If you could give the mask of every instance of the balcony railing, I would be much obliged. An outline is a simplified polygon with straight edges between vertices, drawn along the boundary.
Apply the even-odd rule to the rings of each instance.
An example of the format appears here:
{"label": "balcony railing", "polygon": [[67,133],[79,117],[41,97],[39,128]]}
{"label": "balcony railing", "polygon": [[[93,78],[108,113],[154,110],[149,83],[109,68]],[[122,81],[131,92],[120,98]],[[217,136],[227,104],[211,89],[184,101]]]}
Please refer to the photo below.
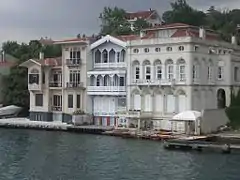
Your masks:
{"label": "balcony railing", "polygon": [[67,82],[66,84],[66,88],[83,88],[83,82]]}
{"label": "balcony railing", "polygon": [[60,106],[52,106],[52,111],[62,111],[62,107]]}
{"label": "balcony railing", "polygon": [[124,86],[88,86],[88,91],[95,92],[124,92],[126,91],[126,87]]}
{"label": "balcony railing", "polygon": [[118,62],[120,63],[96,63],[94,64],[94,68],[122,68],[126,67],[126,63],[122,62]]}
{"label": "balcony railing", "polygon": [[28,89],[31,90],[41,90],[41,88],[40,84],[32,83],[34,84],[28,84]]}
{"label": "balcony railing", "polygon": [[66,61],[66,65],[70,67],[77,67],[81,65],[82,64],[82,60],[80,58],[78,59],[67,59]]}
{"label": "balcony railing", "polygon": [[49,87],[62,87],[62,82],[50,82],[49,85]]}
{"label": "balcony railing", "polygon": [[[158,80],[154,79],[148,80],[143,79],[145,80],[132,80],[132,84],[137,85],[147,85],[145,86],[154,85],[168,85],[172,86],[170,85],[175,85],[176,83],[176,82],[173,78],[172,80],[170,79]],[[183,83],[185,82],[180,82]]]}

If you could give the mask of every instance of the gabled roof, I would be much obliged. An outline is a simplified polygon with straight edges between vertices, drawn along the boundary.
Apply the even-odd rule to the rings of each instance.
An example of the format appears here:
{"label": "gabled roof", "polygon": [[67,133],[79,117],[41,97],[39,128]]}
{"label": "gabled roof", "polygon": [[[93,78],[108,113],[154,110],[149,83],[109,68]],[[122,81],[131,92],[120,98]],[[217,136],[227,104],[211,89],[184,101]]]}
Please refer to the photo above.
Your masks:
{"label": "gabled roof", "polygon": [[147,19],[153,15],[154,14],[158,12],[155,10],[149,9],[151,10],[145,11],[131,12],[127,12],[126,15],[126,19],[129,20],[136,19],[134,18],[141,19]]}
{"label": "gabled roof", "polygon": [[109,35],[107,35],[103,37],[92,44],[91,45],[91,49],[93,49],[99,46],[104,43],[108,42],[112,42],[114,44],[124,47],[126,47],[127,43],[123,41],[119,39],[121,38],[114,37]]}
{"label": "gabled roof", "polygon": [[34,64],[36,64],[40,66],[50,66],[52,67],[57,66],[61,66],[62,64],[62,57],[56,57],[58,58],[53,58],[37,59],[29,59],[29,60],[24,62],[21,64],[19,65],[25,67],[29,67],[29,65],[33,63]]}

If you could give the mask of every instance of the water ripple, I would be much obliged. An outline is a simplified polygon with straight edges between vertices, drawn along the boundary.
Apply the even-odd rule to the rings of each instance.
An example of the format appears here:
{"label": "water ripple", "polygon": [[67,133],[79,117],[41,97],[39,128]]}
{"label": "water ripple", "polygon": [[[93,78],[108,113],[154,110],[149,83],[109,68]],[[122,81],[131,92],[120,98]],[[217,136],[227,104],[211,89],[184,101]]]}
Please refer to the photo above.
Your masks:
{"label": "water ripple", "polygon": [[239,180],[240,174],[238,167],[240,164],[240,156],[215,154],[195,153],[168,151],[164,150],[161,143],[157,142],[144,141],[102,136],[86,135],[74,134],[58,132],[47,132],[24,130],[6,130],[0,129],[0,180],[76,180],[144,180],[148,179],[159,180],[233,180]]}

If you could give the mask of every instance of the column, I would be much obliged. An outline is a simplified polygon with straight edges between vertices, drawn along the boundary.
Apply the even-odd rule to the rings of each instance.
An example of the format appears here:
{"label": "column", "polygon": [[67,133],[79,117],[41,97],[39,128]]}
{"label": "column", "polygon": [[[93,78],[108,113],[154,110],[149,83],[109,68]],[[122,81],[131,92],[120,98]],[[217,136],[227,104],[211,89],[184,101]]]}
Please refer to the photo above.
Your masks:
{"label": "column", "polygon": [[149,66],[151,67],[151,80],[150,78],[151,82],[154,82],[155,80],[155,73],[156,75],[155,71],[155,67],[153,65]]}
{"label": "column", "polygon": [[140,74],[140,80],[143,80],[144,78],[144,70],[145,72],[144,66],[140,64],[139,66]]}
{"label": "column", "polygon": [[162,80],[164,80],[165,82],[166,78],[166,65],[164,64],[162,64],[161,68],[162,66]]}

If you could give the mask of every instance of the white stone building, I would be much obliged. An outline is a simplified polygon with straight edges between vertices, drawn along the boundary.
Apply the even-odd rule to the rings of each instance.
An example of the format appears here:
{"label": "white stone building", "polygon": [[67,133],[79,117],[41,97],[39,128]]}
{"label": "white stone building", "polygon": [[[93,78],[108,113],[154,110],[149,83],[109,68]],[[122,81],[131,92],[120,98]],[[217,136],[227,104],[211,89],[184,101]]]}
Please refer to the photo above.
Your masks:
{"label": "white stone building", "polygon": [[122,126],[127,125],[125,121],[118,120],[116,112],[120,109],[126,111],[126,76],[127,72],[126,51],[126,47],[127,43],[123,40],[119,40],[125,36],[116,38],[108,35],[103,37],[97,41],[91,44],[92,59],[88,59],[90,61],[92,60],[92,69],[87,72],[88,78],[88,82],[87,93],[90,97],[92,102],[92,112],[94,116],[94,121],[96,125],[111,126],[117,126],[121,124]]}
{"label": "white stone building", "polygon": [[76,39],[61,41],[56,41],[53,43],[62,45],[62,57],[58,58],[44,58],[41,52],[39,59],[30,59],[20,65],[28,68],[28,87],[30,95],[30,119],[38,121],[54,121],[71,122],[73,112],[80,110],[88,113],[91,109],[91,101],[88,100],[86,89],[87,83],[86,84],[88,66],[90,66],[91,62],[87,63],[87,58],[90,56],[89,51],[90,40],[83,38],[85,39]]}
{"label": "white stone building", "polygon": [[[217,33],[212,31],[179,23],[174,24],[165,25],[143,31],[140,38],[128,42],[127,55],[127,111],[126,115],[121,115],[130,120],[129,124],[136,124],[138,119],[143,120],[141,126],[151,126],[162,129],[170,129],[171,125],[168,120],[176,113],[186,110],[197,110],[222,108],[229,105],[231,90],[236,91],[238,90],[240,83],[239,71],[240,67],[240,49],[236,44],[236,38],[232,36],[232,44],[221,41]],[[180,125],[178,129],[184,127]]]}

